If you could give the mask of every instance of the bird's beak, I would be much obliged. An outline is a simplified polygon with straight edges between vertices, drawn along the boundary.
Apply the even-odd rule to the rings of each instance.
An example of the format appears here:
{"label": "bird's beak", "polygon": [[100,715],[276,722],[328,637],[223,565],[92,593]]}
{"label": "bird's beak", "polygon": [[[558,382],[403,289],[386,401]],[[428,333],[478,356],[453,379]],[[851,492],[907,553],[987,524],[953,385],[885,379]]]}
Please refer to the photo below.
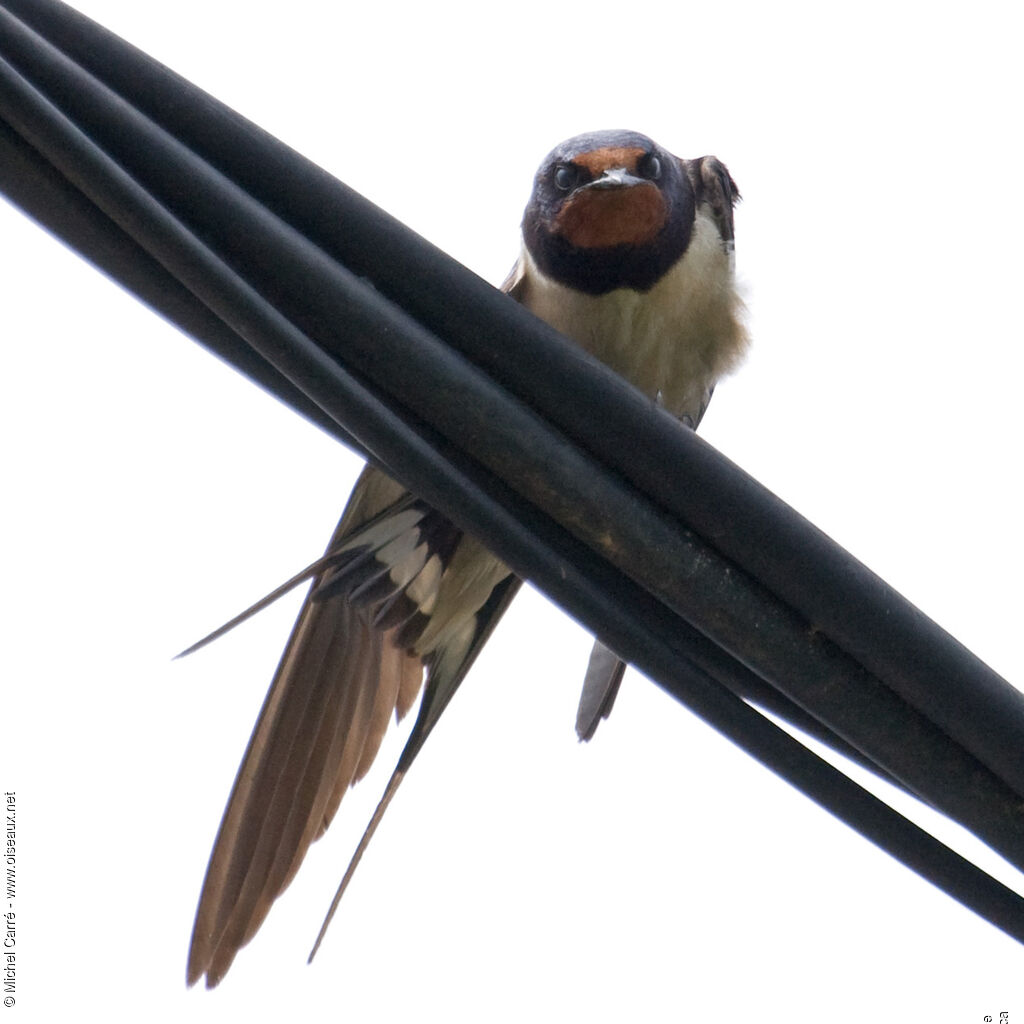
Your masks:
{"label": "bird's beak", "polygon": [[605,170],[600,177],[585,186],[586,189],[594,189],[601,190],[628,187],[647,183],[646,179],[638,177],[630,173],[625,168],[619,167]]}

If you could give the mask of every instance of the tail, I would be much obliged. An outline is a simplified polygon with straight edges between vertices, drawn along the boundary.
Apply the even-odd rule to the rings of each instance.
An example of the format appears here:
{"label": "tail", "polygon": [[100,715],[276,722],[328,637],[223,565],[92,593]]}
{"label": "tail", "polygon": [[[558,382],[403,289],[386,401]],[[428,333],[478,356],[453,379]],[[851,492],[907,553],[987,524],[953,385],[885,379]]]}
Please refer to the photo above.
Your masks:
{"label": "tail", "polygon": [[[219,984],[240,948],[254,936],[274,901],[289,884],[310,846],[328,827],[347,788],[366,774],[375,758],[393,710],[400,719],[416,701],[426,668],[428,682],[420,712],[398,768],[404,774],[516,589],[510,571],[438,513],[412,497],[380,471],[369,467],[361,476],[301,610],[244,755],[211,855],[194,925],[187,972],[190,986],[205,974],[208,988]],[[360,855],[398,783],[394,781],[360,848]]]}
{"label": "tail", "polygon": [[580,741],[589,741],[595,733],[601,719],[610,715],[626,666],[617,656],[600,642],[595,640],[585,677],[576,718],[576,731]]}

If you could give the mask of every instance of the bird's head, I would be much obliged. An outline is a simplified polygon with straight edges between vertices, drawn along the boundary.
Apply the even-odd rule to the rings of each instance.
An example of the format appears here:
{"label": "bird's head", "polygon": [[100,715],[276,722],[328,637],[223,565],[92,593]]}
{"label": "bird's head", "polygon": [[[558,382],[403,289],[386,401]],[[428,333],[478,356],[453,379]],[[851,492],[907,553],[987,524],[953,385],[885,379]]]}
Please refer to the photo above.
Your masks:
{"label": "bird's head", "polygon": [[547,276],[589,294],[601,294],[623,286],[646,292],[685,251],[694,225],[695,194],[681,161],[639,132],[616,130],[579,135],[560,144],[546,157],[538,171],[523,222],[524,244],[537,266]]}

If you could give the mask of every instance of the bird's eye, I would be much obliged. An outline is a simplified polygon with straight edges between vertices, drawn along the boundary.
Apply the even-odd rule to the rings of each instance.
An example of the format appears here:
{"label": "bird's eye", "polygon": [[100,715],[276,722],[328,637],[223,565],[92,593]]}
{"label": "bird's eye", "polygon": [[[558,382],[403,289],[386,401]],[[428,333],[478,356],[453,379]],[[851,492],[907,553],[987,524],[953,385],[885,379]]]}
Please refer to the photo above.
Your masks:
{"label": "bird's eye", "polygon": [[649,180],[657,180],[661,175],[662,168],[660,159],[655,154],[646,154],[641,161],[638,169],[640,176]]}
{"label": "bird's eye", "polygon": [[554,175],[554,182],[556,187],[562,191],[570,191],[576,183],[577,177],[576,170],[571,165],[561,164],[556,169]]}

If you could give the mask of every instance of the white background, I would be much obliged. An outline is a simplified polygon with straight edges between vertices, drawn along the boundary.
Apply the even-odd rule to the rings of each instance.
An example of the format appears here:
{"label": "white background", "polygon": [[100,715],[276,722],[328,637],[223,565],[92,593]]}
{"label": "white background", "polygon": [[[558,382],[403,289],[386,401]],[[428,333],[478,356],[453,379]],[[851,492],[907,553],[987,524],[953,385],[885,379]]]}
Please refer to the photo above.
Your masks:
{"label": "white background", "polygon": [[[639,676],[628,676],[613,716],[589,747],[576,744],[571,724],[590,638],[534,591],[524,592],[471,674],[394,803],[313,968],[304,962],[326,904],[401,746],[396,730],[369,779],[348,795],[336,822],[218,991],[185,990],[184,965],[196,899],[224,800],[297,604],[285,603],[191,660],[171,664],[172,655],[320,554],[359,467],[354,457],[195,346],[7,206],[0,205],[3,360],[3,704],[0,788],[18,792],[18,1003],[10,1018],[145,1020],[557,1021],[976,1022],[1003,1009],[1024,1016],[1024,950],[796,794]],[[391,3],[81,0],[76,5],[318,162],[491,281],[499,282],[515,257],[519,220],[537,162],[561,138],[595,128],[634,127],[685,157],[714,152],[729,165],[745,196],[737,215],[738,268],[747,290],[754,351],[741,373],[718,389],[701,433],[866,562],[1008,679],[1022,680],[1020,584],[1021,180],[1019,37],[1011,4],[713,4]],[[953,827],[929,825],[1017,889],[1023,878]]]}

